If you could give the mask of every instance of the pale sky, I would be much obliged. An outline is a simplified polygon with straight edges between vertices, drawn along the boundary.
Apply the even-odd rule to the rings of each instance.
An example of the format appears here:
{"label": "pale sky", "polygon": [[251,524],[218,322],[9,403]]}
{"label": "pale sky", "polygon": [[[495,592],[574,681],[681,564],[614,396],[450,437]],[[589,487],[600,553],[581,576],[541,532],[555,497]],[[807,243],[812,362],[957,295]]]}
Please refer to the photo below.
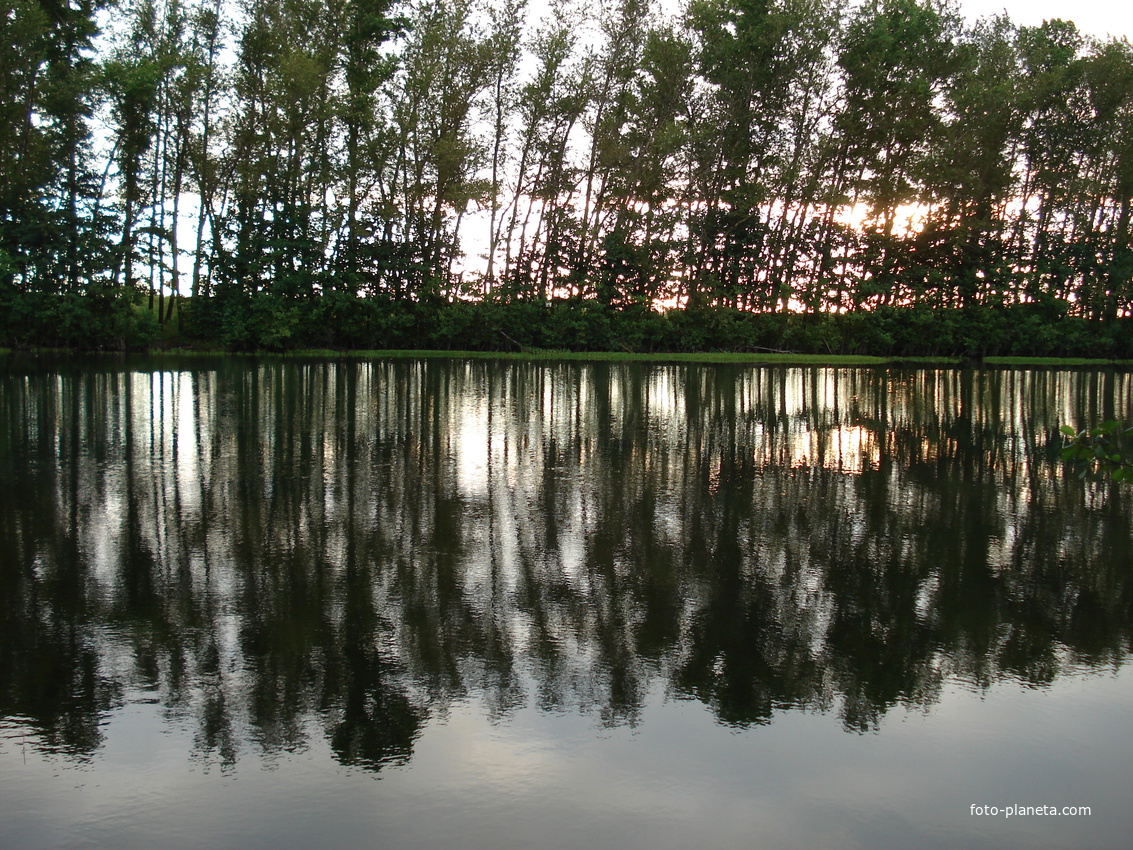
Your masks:
{"label": "pale sky", "polygon": [[1047,19],[1058,18],[1073,21],[1081,32],[1099,37],[1112,36],[1133,38],[1133,4],[1127,0],[1078,0],[1072,3],[1061,0],[960,0],[960,6],[963,13],[972,20],[1006,11],[1009,18],[1015,23],[1021,25],[1036,25]]}

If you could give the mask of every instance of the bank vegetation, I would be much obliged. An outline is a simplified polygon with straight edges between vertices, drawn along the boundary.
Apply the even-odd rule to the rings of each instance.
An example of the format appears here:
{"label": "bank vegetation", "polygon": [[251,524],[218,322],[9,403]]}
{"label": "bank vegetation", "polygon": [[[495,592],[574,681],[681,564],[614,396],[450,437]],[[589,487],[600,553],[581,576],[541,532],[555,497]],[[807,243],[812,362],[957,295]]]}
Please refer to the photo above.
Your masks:
{"label": "bank vegetation", "polygon": [[779,351],[892,355],[1133,357],[1133,49],[1126,40],[1089,38],[1066,20],[1019,27],[1003,16],[966,23],[953,5],[937,0],[872,0],[856,5],[805,0],[689,0],[673,13],[642,0],[586,5],[555,2],[537,16],[519,0],[319,0],[73,0],[14,0],[0,20],[6,50],[0,60],[0,344],[123,347],[175,341],[248,349],[329,348],[554,349],[628,351]]}

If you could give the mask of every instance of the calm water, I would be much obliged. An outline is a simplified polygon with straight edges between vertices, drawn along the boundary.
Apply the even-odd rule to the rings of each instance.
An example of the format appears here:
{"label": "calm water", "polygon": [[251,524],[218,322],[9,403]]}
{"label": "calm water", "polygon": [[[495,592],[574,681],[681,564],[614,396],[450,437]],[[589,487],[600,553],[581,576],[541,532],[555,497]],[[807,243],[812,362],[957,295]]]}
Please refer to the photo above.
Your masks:
{"label": "calm water", "polygon": [[[295,362],[203,359],[44,361],[0,360],[0,845],[7,847],[723,847],[1129,847],[1133,796],[1133,488],[1079,482],[1057,464],[1058,424],[1133,417],[1133,379],[1122,372],[876,370],[437,361]],[[973,817],[971,805],[1090,806],[1089,816]]]}

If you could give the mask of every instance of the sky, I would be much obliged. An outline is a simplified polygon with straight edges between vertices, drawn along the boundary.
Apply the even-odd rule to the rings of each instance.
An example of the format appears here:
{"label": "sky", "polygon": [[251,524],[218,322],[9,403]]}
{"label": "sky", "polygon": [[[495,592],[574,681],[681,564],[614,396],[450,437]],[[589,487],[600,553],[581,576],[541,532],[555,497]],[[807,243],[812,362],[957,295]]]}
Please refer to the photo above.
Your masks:
{"label": "sky", "polygon": [[1013,22],[1020,25],[1036,25],[1047,19],[1058,18],[1073,21],[1081,32],[1098,37],[1112,36],[1133,38],[1133,4],[1125,0],[1076,0],[1072,3],[1061,0],[960,0],[961,11],[971,20],[997,14],[1005,11]]}

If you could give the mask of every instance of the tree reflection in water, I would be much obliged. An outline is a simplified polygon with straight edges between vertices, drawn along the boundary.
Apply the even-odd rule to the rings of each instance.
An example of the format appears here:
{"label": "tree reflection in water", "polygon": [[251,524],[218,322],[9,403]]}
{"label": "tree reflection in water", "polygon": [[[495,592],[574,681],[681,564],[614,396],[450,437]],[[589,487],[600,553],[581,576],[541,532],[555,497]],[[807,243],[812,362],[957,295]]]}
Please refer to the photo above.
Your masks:
{"label": "tree reflection in water", "polygon": [[981,689],[1006,676],[1039,686],[1078,670],[1121,665],[1131,652],[1131,532],[1127,490],[1065,476],[1057,462],[1057,427],[1079,413],[1094,420],[1130,411],[1130,376],[1111,372],[861,370],[421,361],[257,363],[195,361],[152,371],[126,360],[111,366],[11,367],[0,379],[0,535],[0,714],[28,724],[42,747],[83,759],[100,747],[99,718],[140,694],[159,700],[171,720],[196,726],[196,759],[232,765],[243,749],[295,750],[320,733],[341,762],[373,769],[407,760],[427,720],[472,697],[498,720],[524,705],[592,712],[606,724],[639,723],[651,693],[702,701],[727,725],[761,724],[794,707],[836,713],[848,730],[871,730],[893,706],[932,707],[946,681],[962,679]]}

